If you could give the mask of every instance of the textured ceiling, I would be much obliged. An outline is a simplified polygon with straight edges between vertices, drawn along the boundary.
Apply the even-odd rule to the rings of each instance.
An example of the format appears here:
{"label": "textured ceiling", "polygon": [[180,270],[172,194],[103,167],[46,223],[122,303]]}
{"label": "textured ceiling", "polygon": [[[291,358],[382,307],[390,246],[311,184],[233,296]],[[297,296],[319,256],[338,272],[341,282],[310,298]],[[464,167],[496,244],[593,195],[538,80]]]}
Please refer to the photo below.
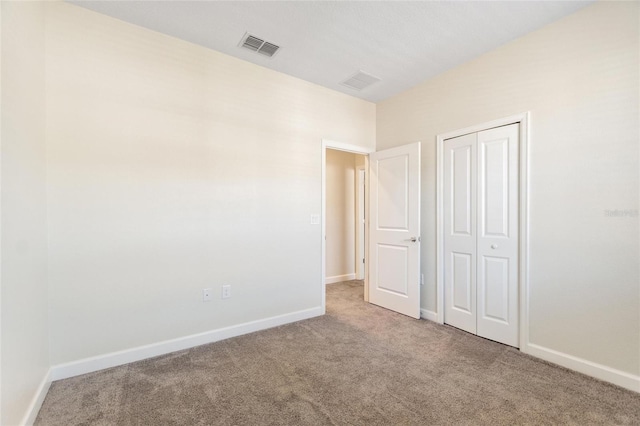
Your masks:
{"label": "textured ceiling", "polygon": [[[374,102],[384,100],[442,72],[582,8],[593,1],[506,1],[494,2],[472,1],[386,1],[380,2],[358,1],[307,2],[289,1],[71,1],[78,5],[122,20],[185,40],[345,93]],[[281,46],[281,50],[272,59],[238,47],[245,31]],[[339,84],[360,69],[383,80],[359,92]]]}

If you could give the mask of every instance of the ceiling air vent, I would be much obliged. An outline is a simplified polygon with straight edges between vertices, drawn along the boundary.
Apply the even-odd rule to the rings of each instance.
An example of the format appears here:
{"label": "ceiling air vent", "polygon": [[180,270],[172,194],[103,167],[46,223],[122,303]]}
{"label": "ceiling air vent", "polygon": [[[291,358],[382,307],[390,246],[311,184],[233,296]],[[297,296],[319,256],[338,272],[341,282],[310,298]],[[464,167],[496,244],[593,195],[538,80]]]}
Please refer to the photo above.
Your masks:
{"label": "ceiling air vent", "polygon": [[359,72],[339,84],[355,90],[360,91],[369,86],[382,80],[381,79],[361,71]]}
{"label": "ceiling air vent", "polygon": [[278,45],[265,41],[262,39],[246,33],[243,37],[239,45],[244,48],[248,49],[261,54],[265,56],[270,57],[274,56],[280,48]]}

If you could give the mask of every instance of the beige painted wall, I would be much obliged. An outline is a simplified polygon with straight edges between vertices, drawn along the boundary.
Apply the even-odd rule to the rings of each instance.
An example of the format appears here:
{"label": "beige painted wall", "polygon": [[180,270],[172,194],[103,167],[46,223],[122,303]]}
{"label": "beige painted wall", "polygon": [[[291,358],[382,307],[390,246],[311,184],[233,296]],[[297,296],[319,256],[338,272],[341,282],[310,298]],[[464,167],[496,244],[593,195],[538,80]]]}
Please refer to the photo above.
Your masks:
{"label": "beige painted wall", "polygon": [[[64,3],[50,5],[47,24],[47,136],[51,360],[54,365],[246,322],[321,306],[320,278],[321,228],[310,224],[310,214],[320,214],[321,140],[325,138],[370,148],[375,146],[375,105],[225,55]],[[231,284],[232,298],[223,301],[219,298],[221,284]],[[214,301],[202,303],[202,288],[213,287]]]}
{"label": "beige painted wall", "polygon": [[[422,308],[436,311],[436,190],[436,135],[531,110],[530,173],[530,342],[557,351],[636,375],[640,373],[640,346],[639,201],[639,2],[602,2],[591,6],[458,67],[377,105],[377,149],[383,149],[418,140],[422,141],[422,268],[426,281],[422,294]],[[630,211],[632,216],[610,217],[606,211]]]}
{"label": "beige painted wall", "polygon": [[1,388],[0,425],[15,425],[21,423],[26,412],[49,368],[49,340],[47,318],[46,244],[45,121],[45,59],[44,6],[37,2],[0,2],[1,26],[1,121],[0,125],[1,155],[1,238],[0,355]]}
{"label": "beige painted wall", "polygon": [[328,149],[326,153],[326,269],[325,273],[327,280],[337,279],[346,275],[355,274],[355,237],[356,233],[355,226],[355,183],[356,179],[355,168],[357,155],[342,151]]}

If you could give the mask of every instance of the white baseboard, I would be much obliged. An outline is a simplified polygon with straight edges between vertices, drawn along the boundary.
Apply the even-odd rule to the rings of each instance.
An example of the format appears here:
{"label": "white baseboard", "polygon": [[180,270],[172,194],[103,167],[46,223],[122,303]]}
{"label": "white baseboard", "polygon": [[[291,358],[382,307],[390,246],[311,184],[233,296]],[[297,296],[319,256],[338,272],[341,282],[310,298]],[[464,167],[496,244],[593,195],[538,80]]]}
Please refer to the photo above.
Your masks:
{"label": "white baseboard", "polygon": [[[636,392],[640,392],[640,376],[635,375],[628,373],[600,364],[577,357],[551,349],[535,344],[529,343],[520,349],[521,352],[581,373],[619,386]],[[437,313],[424,309],[420,309],[421,318],[433,321],[438,322]]]}
{"label": "white baseboard", "polygon": [[437,322],[437,313],[429,310],[424,309],[420,309],[420,314],[421,318],[432,321]]}
{"label": "white baseboard", "polygon": [[640,392],[640,376],[638,376],[628,373],[600,364],[583,359],[547,348],[536,344],[528,343],[521,351],[528,354],[559,365],[564,367],[614,384],[619,386],[636,392]]}
{"label": "white baseboard", "polygon": [[352,274],[339,275],[328,277],[325,278],[325,284],[332,284],[341,282],[346,281],[355,280],[356,274],[354,273],[350,273]]}
{"label": "white baseboard", "polygon": [[52,382],[51,376],[52,371],[53,370],[49,369],[46,374],[43,378],[35,393],[24,417],[20,424],[26,426],[30,426],[34,424],[41,407],[48,392],[50,386]]}
{"label": "white baseboard", "polygon": [[194,347],[270,328],[310,318],[323,315],[321,306],[308,309],[219,329],[129,349],[58,365],[51,367],[51,380],[58,380],[105,369]]}

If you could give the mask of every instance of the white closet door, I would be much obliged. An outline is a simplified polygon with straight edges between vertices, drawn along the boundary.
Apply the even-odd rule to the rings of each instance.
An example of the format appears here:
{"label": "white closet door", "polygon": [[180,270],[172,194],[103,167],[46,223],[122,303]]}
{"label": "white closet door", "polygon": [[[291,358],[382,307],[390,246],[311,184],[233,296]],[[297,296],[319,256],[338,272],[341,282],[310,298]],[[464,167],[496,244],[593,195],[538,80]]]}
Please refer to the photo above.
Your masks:
{"label": "white closet door", "polygon": [[518,347],[518,232],[519,124],[514,124],[445,140],[444,145],[444,247],[445,323],[486,338]]}
{"label": "white closet door", "polygon": [[445,322],[470,333],[476,333],[476,171],[476,134],[470,134],[444,141],[444,248]]}
{"label": "white closet door", "polygon": [[513,346],[518,346],[518,156],[518,144],[519,124],[515,124],[479,132],[477,136],[478,150],[478,217],[477,266],[477,335]]}

